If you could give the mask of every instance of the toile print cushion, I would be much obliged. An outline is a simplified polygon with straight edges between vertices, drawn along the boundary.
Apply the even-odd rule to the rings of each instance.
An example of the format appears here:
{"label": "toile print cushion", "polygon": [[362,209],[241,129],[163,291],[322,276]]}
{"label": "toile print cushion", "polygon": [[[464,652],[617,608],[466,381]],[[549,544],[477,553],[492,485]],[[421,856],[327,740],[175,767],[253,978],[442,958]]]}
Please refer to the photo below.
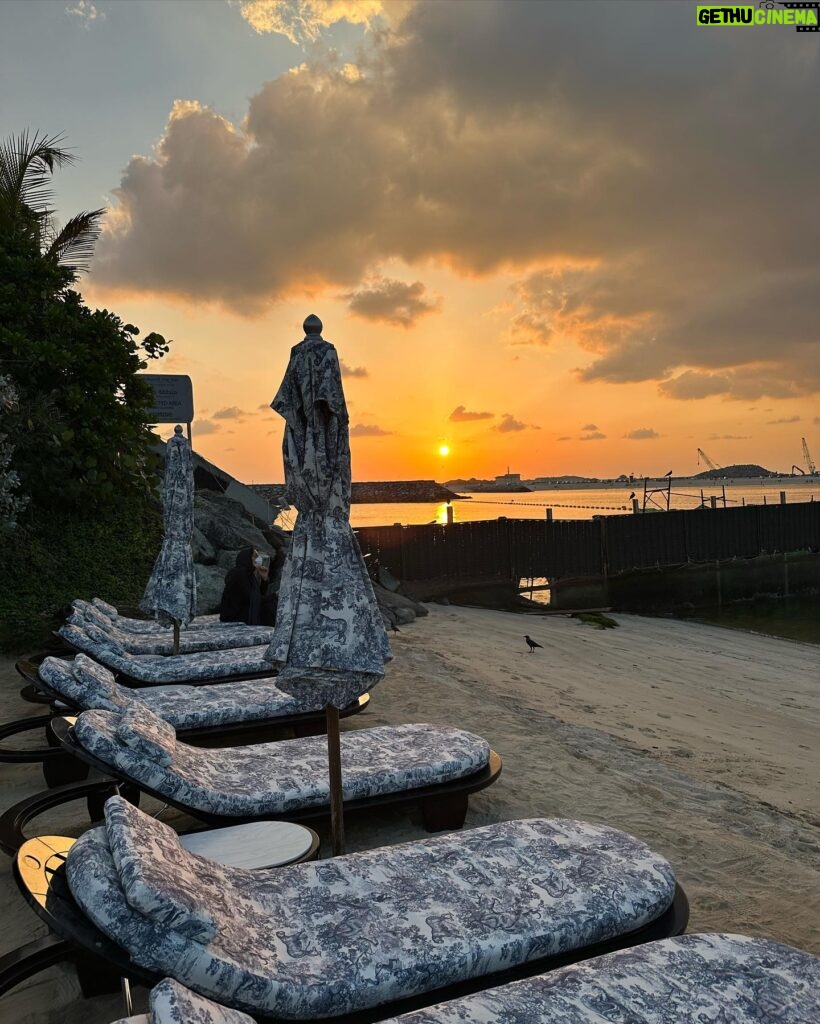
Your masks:
{"label": "toile print cushion", "polygon": [[120,643],[107,631],[102,629],[92,622],[86,621],[78,626],[76,622],[72,624],[85,633],[92,642],[98,645],[109,649],[116,654],[122,655],[127,653]]}
{"label": "toile print cushion", "polygon": [[44,659],[39,668],[40,678],[66,701],[82,710],[95,709],[118,712],[134,703],[143,705],[177,729],[187,730],[256,721],[313,710],[312,706],[303,706],[294,698],[278,689],[274,678],[200,686],[177,684],[136,689],[125,687],[115,681],[112,673],[85,655],[77,654],[72,662],[51,657]]}
{"label": "toile print cushion", "polygon": [[174,728],[147,708],[135,702],[126,708],[118,720],[116,728],[116,738],[138,757],[143,758],[162,766],[172,765],[176,746],[176,736]]}
{"label": "toile print cushion", "polygon": [[[169,627],[161,627],[159,631],[148,633],[135,633],[124,629],[101,614],[95,606],[75,600],[72,613],[67,617],[67,623],[83,630],[89,623],[100,630],[125,653],[136,654],[150,654],[170,656],[174,654],[173,630]],[[269,644],[272,634],[271,628],[232,623],[230,628],[216,629],[199,629],[189,626],[181,631],[179,643],[179,653],[192,653]]]}
{"label": "toile print cushion", "polygon": [[[139,811],[120,796],[107,800],[104,811],[108,842],[125,898],[131,907],[160,924],[190,938],[205,942],[216,936],[216,927],[207,902],[207,892],[200,887],[197,869],[197,857],[190,860],[181,856],[182,848],[177,835],[169,826]],[[140,853],[149,849],[152,855],[147,857]]]}
{"label": "toile print cushion", "polygon": [[[727,934],[683,935],[612,953],[531,979],[493,988],[382,1022],[386,1024],[626,1024],[815,1024],[820,1018],[820,960],[811,954],[770,940]],[[251,1024],[251,1019],[203,998],[167,978],[151,991],[152,1024]],[[156,1013],[160,995],[178,1008],[176,1015]],[[126,1024],[138,1024],[135,1017]]]}
{"label": "toile print cushion", "polygon": [[79,686],[86,689],[92,707],[102,707],[104,701],[117,707],[127,707],[131,702],[123,687],[116,683],[113,673],[83,653],[78,653],[70,664],[72,674]]}
{"label": "toile print cushion", "polygon": [[242,674],[271,673],[271,664],[266,661],[264,655],[266,649],[263,644],[250,647],[176,655],[171,657],[156,655],[134,655],[116,651],[106,639],[107,634],[90,624],[82,629],[71,623],[65,623],[56,632],[72,646],[87,654],[114,672],[120,672],[147,685],[179,682],[183,683],[213,680]]}
{"label": "toile print cushion", "polygon": [[109,690],[105,685],[92,678],[81,680],[75,675],[74,662],[49,656],[45,658],[38,668],[38,675],[50,688],[72,705],[80,708],[97,707],[110,711],[119,712],[127,705],[128,700],[115,683],[113,690]]}
{"label": "toile print cushion", "polygon": [[[327,740],[321,736],[221,749],[193,747],[177,740],[172,765],[144,757],[121,741],[116,716],[106,712],[88,711],[78,717],[73,735],[89,753],[136,782],[196,812],[238,818],[282,815],[297,809],[326,806],[329,802]],[[427,725],[407,725],[350,731],[341,735],[344,800],[400,793],[469,776],[486,767],[491,749],[482,738],[463,730]]]}
{"label": "toile print cushion", "polygon": [[534,1024],[731,1024],[815,1024],[820,1018],[820,960],[808,953],[770,940],[727,934],[693,935],[662,940],[611,953],[537,977],[505,985],[384,1021],[388,1024],[489,1024],[501,1021]]}
{"label": "toile print cushion", "polygon": [[126,900],[106,829],[92,829],[77,841],[67,855],[67,880],[75,899],[91,920],[150,972],[171,976],[204,996],[248,1013],[300,1020],[354,1012],[556,954],[575,952],[607,939],[624,936],[660,917],[673,901],[675,882],[669,863],[636,839],[609,827],[568,820],[536,819],[495,824],[464,832],[268,871],[239,870],[174,850],[174,864],[165,863],[165,849],[146,843],[131,851],[133,858],[158,862],[157,878],[168,874],[174,887],[179,870],[197,874],[197,898],[206,901],[217,932],[208,942],[192,940],[136,911]]}
{"label": "toile print cushion", "polygon": [[[93,607],[103,614],[120,628],[135,633],[167,632],[169,627],[161,624],[152,619],[134,618],[121,615],[114,606],[98,598],[93,598],[91,603]],[[195,617],[188,627],[199,629],[215,626],[226,629],[237,624],[229,623],[221,623],[218,614],[210,614]],[[80,606],[88,603],[77,600],[73,604]]]}

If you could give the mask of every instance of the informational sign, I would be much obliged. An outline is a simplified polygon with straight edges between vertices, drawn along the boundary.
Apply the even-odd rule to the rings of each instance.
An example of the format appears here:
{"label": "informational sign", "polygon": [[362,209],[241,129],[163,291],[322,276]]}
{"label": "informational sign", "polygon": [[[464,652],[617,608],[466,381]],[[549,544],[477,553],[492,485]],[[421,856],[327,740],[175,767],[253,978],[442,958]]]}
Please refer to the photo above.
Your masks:
{"label": "informational sign", "polygon": [[152,386],[154,395],[153,404],[146,409],[148,422],[160,424],[165,423],[191,423],[194,417],[193,393],[191,379],[188,375],[160,374],[141,374],[141,378]]}

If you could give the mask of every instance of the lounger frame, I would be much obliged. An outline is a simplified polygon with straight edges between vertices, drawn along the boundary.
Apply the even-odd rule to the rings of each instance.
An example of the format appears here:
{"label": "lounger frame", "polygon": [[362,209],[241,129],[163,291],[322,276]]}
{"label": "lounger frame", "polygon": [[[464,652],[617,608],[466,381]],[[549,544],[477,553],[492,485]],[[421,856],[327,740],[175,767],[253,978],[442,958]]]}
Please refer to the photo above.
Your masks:
{"label": "lounger frame", "polygon": [[[14,874],[23,896],[39,916],[62,941],[68,955],[78,956],[86,963],[94,961],[93,988],[88,988],[81,973],[80,980],[85,995],[98,994],[102,991],[117,991],[120,978],[125,977],[134,982],[152,986],[162,978],[133,963],[127,952],[110,939],[89,920],[75,901],[65,878],[64,855],[56,854],[36,871],[30,865],[22,872],[20,861],[27,856],[25,847],[15,859]],[[620,949],[681,934],[685,931],[689,915],[689,905],[685,892],[677,883],[673,902],[661,916],[648,924],[611,940],[554,956],[544,957],[505,971],[497,972],[348,1015],[326,1019],[336,1024],[368,1024],[440,1002],[541,973]],[[255,1018],[270,1024],[286,1024],[280,1018]]]}

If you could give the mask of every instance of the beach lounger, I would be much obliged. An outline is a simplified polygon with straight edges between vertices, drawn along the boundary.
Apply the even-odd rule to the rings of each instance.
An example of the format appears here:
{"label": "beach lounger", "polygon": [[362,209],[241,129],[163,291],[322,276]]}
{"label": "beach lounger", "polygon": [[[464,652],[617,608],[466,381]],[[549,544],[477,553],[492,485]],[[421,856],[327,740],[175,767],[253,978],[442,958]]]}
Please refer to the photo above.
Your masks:
{"label": "beach lounger", "polygon": [[[730,934],[695,934],[656,941],[555,970],[548,974],[487,990],[390,1019],[383,1024],[487,1024],[491,1022],[526,1022],[532,1024],[772,1024],[816,1024],[820,1017],[820,960],[808,953],[770,940]],[[116,1024],[177,1024],[195,1021],[199,1024],[253,1024],[253,1018],[215,1003],[168,978],[151,990],[148,1015],[120,1020]]]}
{"label": "beach lounger", "polygon": [[[92,605],[76,600],[65,623],[84,629],[90,625],[101,631],[115,644],[129,654],[140,654],[173,655],[173,635],[170,629],[152,633],[134,633],[124,630],[103,615]],[[188,628],[181,630],[178,653],[194,653],[269,644],[273,634],[273,628],[240,624],[229,624],[227,628],[216,626],[202,629]]]}
{"label": "beach lounger", "polygon": [[90,623],[82,627],[67,622],[55,632],[67,645],[76,651],[84,653],[117,674],[122,682],[136,687],[180,683],[193,685],[268,676],[272,675],[272,665],[265,660],[266,646],[261,645],[170,656],[129,654],[119,643],[101,629]]}
{"label": "beach lounger", "polygon": [[[85,602],[78,599],[72,604],[91,604],[96,610],[121,629],[138,634],[167,633],[170,627],[165,626],[152,619],[134,618],[121,615],[116,607],[98,598],[93,598],[91,602]],[[200,615],[191,620],[187,629],[225,628],[242,624],[230,623],[221,623],[219,614]]]}
{"label": "beach lounger", "polygon": [[[100,711],[83,712],[72,725],[67,719],[54,719],[53,733],[64,749],[104,775],[131,786],[213,826],[264,819],[299,820],[327,815],[329,811],[327,744],[323,736],[219,749],[203,749],[177,740],[173,728],[145,708],[130,707],[122,714]],[[466,815],[469,795],[495,783],[501,771],[501,759],[482,738],[463,730],[422,724],[354,730],[341,734],[345,813],[387,805],[420,804],[425,825],[429,831],[462,827]],[[66,800],[74,799],[68,787]]]}
{"label": "beach lounger", "polygon": [[374,1010],[383,1018],[417,995],[433,1003],[451,986],[473,982],[485,987],[619,948],[678,934],[685,929],[689,907],[668,863],[635,838],[609,827],[568,820],[531,820],[500,823],[464,832],[268,871],[239,870],[187,853],[172,830],[115,796],[105,804],[105,826],[90,830],[75,842],[59,839],[67,854],[31,855],[25,846],[18,855],[15,872],[25,896],[53,931],[127,977],[152,984],[168,975],[206,997],[261,1018],[311,1020]]}
{"label": "beach lounger", "polygon": [[[229,746],[239,742],[248,743],[272,738],[271,732],[291,729],[296,736],[321,735],[326,729],[326,718],[323,706],[298,700],[277,688],[275,677],[206,686],[176,685],[136,689],[119,685],[111,672],[81,653],[71,660],[46,657],[36,670],[39,687],[52,701],[50,715],[22,719],[0,726],[0,742],[44,729],[46,743],[42,747],[0,748],[0,763],[42,763],[45,781],[50,787],[84,779],[89,771],[86,765],[62,751],[51,735],[50,726],[53,716],[93,709],[119,711],[136,704],[145,706],[171,724],[185,741],[200,746]],[[367,708],[370,697],[366,694],[340,712],[343,718]]]}

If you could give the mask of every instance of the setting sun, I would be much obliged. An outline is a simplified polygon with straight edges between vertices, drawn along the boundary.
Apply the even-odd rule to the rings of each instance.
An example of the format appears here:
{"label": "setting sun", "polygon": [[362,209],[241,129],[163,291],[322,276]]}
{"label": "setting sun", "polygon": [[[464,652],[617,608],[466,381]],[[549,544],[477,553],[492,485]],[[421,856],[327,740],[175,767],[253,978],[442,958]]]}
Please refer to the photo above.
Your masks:
{"label": "setting sun", "polygon": [[439,446],[438,453],[440,456],[445,457],[450,454],[450,448],[447,444],[443,444]]}

